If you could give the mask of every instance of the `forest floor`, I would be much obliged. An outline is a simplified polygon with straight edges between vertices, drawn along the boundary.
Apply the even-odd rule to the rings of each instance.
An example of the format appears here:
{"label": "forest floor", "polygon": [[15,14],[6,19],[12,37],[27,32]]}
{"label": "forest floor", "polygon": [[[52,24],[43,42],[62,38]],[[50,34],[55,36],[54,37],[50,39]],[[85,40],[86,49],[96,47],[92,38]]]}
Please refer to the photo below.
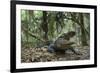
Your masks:
{"label": "forest floor", "polygon": [[38,62],[42,62],[55,61],[67,61],[71,60],[69,61],[74,60],[86,60],[90,59],[90,50],[89,46],[85,46],[81,48],[75,48],[75,51],[80,53],[81,54],[77,55],[72,52],[73,51],[67,50],[65,54],[55,53],[51,53],[47,51],[47,48],[22,48],[21,51],[21,62],[24,63]]}

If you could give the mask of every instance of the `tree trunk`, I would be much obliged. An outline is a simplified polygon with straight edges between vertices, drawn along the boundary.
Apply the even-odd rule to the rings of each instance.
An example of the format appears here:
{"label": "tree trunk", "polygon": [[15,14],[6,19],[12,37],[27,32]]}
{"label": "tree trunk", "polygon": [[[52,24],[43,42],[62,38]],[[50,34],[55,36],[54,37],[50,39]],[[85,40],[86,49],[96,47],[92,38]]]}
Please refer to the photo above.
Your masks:
{"label": "tree trunk", "polygon": [[47,16],[47,12],[45,11],[43,11],[43,18],[42,25],[42,29],[44,33],[44,36],[43,37],[46,42],[48,39],[48,27]]}
{"label": "tree trunk", "polygon": [[86,46],[87,45],[87,41],[85,29],[84,24],[84,17],[82,13],[80,13],[80,21],[81,33],[81,41],[83,42],[81,42],[83,46]]}

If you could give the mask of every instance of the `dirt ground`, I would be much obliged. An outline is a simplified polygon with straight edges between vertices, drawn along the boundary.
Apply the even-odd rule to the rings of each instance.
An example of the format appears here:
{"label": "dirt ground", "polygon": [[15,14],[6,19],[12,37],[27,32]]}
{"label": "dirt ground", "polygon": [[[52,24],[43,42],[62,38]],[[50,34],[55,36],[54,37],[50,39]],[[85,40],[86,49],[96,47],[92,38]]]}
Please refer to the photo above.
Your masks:
{"label": "dirt ground", "polygon": [[21,62],[24,63],[38,62],[42,62],[55,61],[67,61],[71,60],[69,61],[74,60],[85,60],[90,59],[90,48],[87,46],[82,47],[84,48],[79,47],[75,48],[75,51],[79,53],[79,55],[74,54],[72,51],[68,50],[67,50],[65,54],[55,53],[51,53],[47,51],[47,48],[22,48],[21,51]]}

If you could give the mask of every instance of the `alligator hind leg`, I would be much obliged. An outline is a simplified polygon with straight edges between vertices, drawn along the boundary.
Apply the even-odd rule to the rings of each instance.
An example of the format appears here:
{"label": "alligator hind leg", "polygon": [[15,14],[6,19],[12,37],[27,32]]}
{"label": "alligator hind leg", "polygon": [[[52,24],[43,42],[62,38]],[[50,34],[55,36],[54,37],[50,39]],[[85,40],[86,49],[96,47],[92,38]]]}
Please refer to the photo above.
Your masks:
{"label": "alligator hind leg", "polygon": [[74,51],[76,50],[72,47],[70,47],[69,50],[71,50],[74,54],[79,55],[83,55],[81,53]]}

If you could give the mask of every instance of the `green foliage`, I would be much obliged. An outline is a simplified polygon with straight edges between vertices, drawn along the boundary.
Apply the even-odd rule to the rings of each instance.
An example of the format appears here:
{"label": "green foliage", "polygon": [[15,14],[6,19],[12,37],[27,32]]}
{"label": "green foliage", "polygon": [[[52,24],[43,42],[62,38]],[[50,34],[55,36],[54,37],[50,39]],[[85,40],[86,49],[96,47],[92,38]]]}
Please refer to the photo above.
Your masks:
{"label": "green foliage", "polygon": [[[24,44],[23,46],[25,46],[25,44],[23,43],[25,43],[29,45],[29,46],[26,47],[30,47],[29,43],[30,44],[31,43],[32,44],[31,47],[35,47],[38,45],[36,44],[41,44],[41,42],[44,43],[49,40],[49,41],[53,41],[62,34],[66,32],[72,31],[72,30],[76,32],[76,36],[75,38],[77,41],[77,43],[82,42],[79,44],[83,44],[82,41],[85,40],[85,43],[91,39],[89,38],[90,34],[90,14],[88,13],[68,12],[64,12],[48,11],[40,11],[34,10],[36,11],[30,10],[21,10],[21,40],[22,44]],[[46,40],[44,37],[45,35],[47,38]]]}

